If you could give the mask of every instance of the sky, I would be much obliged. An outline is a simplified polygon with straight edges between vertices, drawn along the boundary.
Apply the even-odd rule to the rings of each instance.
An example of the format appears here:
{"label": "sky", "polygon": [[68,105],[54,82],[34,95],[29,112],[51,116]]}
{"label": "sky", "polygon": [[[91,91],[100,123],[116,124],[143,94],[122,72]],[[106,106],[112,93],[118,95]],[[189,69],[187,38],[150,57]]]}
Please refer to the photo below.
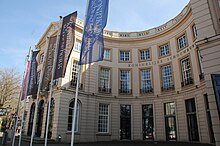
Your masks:
{"label": "sky", "polygon": [[[59,16],[65,16],[75,11],[78,11],[78,18],[84,20],[86,4],[86,0],[1,0],[0,3],[0,68],[16,68],[21,75],[25,69],[25,59],[27,54],[30,47],[35,48],[35,46],[38,42],[41,37],[44,33],[51,22],[59,20]],[[129,32],[130,31],[143,31],[155,27],[159,26],[165,23],[173,18],[179,14],[182,10],[189,2],[189,0],[109,0],[109,7],[108,20],[107,25],[105,29],[115,31]]]}

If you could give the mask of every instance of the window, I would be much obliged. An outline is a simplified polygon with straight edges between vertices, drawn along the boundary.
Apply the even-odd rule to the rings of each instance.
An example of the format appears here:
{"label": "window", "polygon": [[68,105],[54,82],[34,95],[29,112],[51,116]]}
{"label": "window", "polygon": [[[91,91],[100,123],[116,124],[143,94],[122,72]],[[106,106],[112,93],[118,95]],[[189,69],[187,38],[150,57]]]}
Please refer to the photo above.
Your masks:
{"label": "window", "polygon": [[159,47],[160,51],[160,55],[161,57],[166,56],[170,54],[169,46],[170,45],[167,44],[163,45]]}
{"label": "window", "polygon": [[193,36],[195,40],[197,37],[197,30],[195,24],[192,26]]}
{"label": "window", "polygon": [[131,90],[130,79],[130,71],[128,70],[121,70],[120,73],[120,93],[124,93],[131,94]]}
{"label": "window", "polygon": [[44,54],[41,54],[40,57],[40,63],[39,61],[40,64],[43,63],[44,59]]}
{"label": "window", "polygon": [[197,53],[199,65],[200,72],[199,76],[200,80],[204,79],[204,73],[202,63],[202,58],[201,54],[199,50],[197,50]]}
{"label": "window", "polygon": [[108,68],[101,68],[100,71],[100,79],[99,82],[100,80],[99,86],[100,84],[99,91],[102,92],[111,93],[110,82],[110,69]]}
{"label": "window", "polygon": [[153,135],[154,129],[153,111],[153,104],[145,104],[147,105],[142,105],[142,120],[143,124],[142,122],[143,128],[143,140],[152,139],[154,139]]}
{"label": "window", "polygon": [[193,84],[193,82],[191,70],[190,60],[187,56],[187,58],[181,60],[181,64],[182,76],[182,86],[184,86],[188,85]]}
{"label": "window", "polygon": [[77,41],[76,39],[75,44],[74,50],[80,51],[81,49],[81,43],[78,39]]}
{"label": "window", "polygon": [[198,128],[197,121],[196,110],[195,99],[193,98],[191,99],[189,99],[185,101],[186,109],[187,122],[188,128],[189,141],[199,141],[199,137]]}
{"label": "window", "polygon": [[150,51],[148,50],[140,50],[140,60],[142,61],[146,60],[150,60]]}
{"label": "window", "polygon": [[141,93],[143,93],[153,92],[152,86],[151,71],[150,69],[142,69],[141,72],[141,91],[140,89]]}
{"label": "window", "polygon": [[111,59],[110,54],[110,50],[108,49],[104,49],[104,59],[109,60]]}
{"label": "window", "polygon": [[[72,121],[75,108],[74,109],[74,104],[75,100],[74,100],[70,102],[69,106],[68,121],[68,125],[67,129],[68,131],[72,131]],[[78,100],[77,103],[76,116],[75,127],[74,131],[77,132],[78,132],[79,126],[79,115],[80,105]]]}
{"label": "window", "polygon": [[165,65],[167,66],[162,66],[161,70],[162,72],[162,91],[165,90],[169,90],[174,88],[172,81],[172,72],[171,65]]}
{"label": "window", "polygon": [[101,133],[108,133],[109,131],[109,105],[107,104],[101,104],[100,102],[99,107],[99,112],[98,127],[98,132]]}
{"label": "window", "polygon": [[171,103],[165,103],[164,106],[165,123],[166,135],[166,139],[169,140],[176,140],[177,135],[176,131],[177,133],[176,128],[176,123],[175,108],[175,103],[173,102],[169,102]]}
{"label": "window", "polygon": [[73,60],[75,61],[73,61],[72,70],[72,75],[71,86],[76,87],[77,83],[78,73],[78,67],[79,69],[78,61]]}
{"label": "window", "polygon": [[186,47],[187,45],[186,35],[185,34],[183,35],[182,36],[178,38],[178,48],[181,49]]}
{"label": "window", "polygon": [[120,51],[120,61],[130,61],[130,52],[128,51]]}

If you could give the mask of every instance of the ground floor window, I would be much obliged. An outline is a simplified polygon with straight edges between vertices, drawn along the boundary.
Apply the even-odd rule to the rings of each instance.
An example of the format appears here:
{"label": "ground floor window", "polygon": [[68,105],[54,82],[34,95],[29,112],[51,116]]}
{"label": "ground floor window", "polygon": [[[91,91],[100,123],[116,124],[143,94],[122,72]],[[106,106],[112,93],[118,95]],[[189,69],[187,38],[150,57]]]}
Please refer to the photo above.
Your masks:
{"label": "ground floor window", "polygon": [[99,106],[99,113],[98,128],[98,132],[101,133],[108,133],[109,131],[109,106],[108,104],[104,104],[100,103]]}
{"label": "ground floor window", "polygon": [[143,140],[152,139],[154,139],[153,135],[154,129],[153,113],[153,104],[145,104],[147,105],[142,105],[142,120],[143,136]]}
{"label": "ground floor window", "polygon": [[[74,100],[70,102],[69,107],[68,121],[68,125],[67,129],[68,131],[72,131],[72,128],[73,116],[75,108],[74,107],[75,100]],[[78,132],[79,124],[79,113],[80,105],[78,100],[77,105],[76,111],[77,109],[76,114],[76,118],[74,131],[77,132]]]}

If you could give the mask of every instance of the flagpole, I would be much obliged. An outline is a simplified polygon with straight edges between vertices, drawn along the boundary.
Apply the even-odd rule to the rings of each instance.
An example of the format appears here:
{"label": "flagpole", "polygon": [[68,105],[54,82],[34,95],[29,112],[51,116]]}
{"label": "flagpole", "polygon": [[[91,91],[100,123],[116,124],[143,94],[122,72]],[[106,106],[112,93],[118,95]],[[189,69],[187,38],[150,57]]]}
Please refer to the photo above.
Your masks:
{"label": "flagpole", "polygon": [[[18,103],[17,110],[17,114],[15,124],[13,131],[13,135],[12,146],[14,146],[15,142],[15,137],[16,131],[18,120],[18,115],[20,112],[20,105],[23,93],[24,84],[25,86],[26,84],[25,91],[26,92],[25,95],[26,97],[27,89],[28,82],[27,80],[29,79],[30,71],[30,66],[28,66],[28,61],[27,61],[25,70],[26,70],[25,72],[24,71],[23,80],[22,87],[19,98]],[[32,54],[30,53],[31,49],[30,47],[28,58],[26,59],[31,59]],[[27,73],[27,77],[26,82],[26,83],[24,82],[25,78],[25,74]],[[29,68],[28,73],[27,71],[26,73],[27,69]],[[25,96],[24,98],[26,98]]]}
{"label": "flagpole", "polygon": [[47,146],[48,132],[49,127],[50,113],[51,100],[52,96],[53,84],[53,80],[55,72],[57,57],[58,48],[60,35],[60,27],[62,22],[62,18],[61,16],[59,22],[58,27],[57,38],[56,43],[56,47],[54,51],[54,54],[53,65],[51,78],[50,87],[50,91],[48,100],[48,104],[47,117],[46,133],[45,138],[45,144],[43,145]]}
{"label": "flagpole", "polygon": [[[74,144],[75,129],[76,117],[77,105],[78,95],[79,85],[81,74],[81,65],[79,65],[78,73],[77,82],[76,90],[75,94],[74,109],[72,120],[72,133],[71,142],[71,146],[75,145]],[[86,23],[87,12],[88,10],[88,6],[89,0],[87,0],[86,3],[86,11],[85,16],[84,27]],[[85,26],[83,29],[83,33],[85,28]]]}
{"label": "flagpole", "polygon": [[45,60],[48,52],[49,44],[48,35],[46,39],[47,45],[47,47],[44,55],[43,62],[42,71],[41,69],[39,83],[38,87],[37,96],[35,109],[33,123],[31,138],[30,146],[34,145],[33,144],[33,140],[35,133],[36,119],[38,107],[38,102],[40,94],[40,92],[42,84],[43,76],[45,68]]}

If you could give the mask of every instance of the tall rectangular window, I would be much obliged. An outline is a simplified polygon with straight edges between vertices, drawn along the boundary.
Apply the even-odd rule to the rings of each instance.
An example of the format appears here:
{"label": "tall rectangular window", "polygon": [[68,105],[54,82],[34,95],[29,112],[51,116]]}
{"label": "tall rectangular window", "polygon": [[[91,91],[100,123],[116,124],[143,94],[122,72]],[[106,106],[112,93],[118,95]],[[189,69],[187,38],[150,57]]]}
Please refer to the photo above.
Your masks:
{"label": "tall rectangular window", "polygon": [[186,109],[187,122],[188,128],[189,141],[199,141],[198,125],[197,122],[196,110],[195,99],[193,98],[191,99],[189,99],[185,101]]}
{"label": "tall rectangular window", "polygon": [[130,52],[128,51],[120,51],[120,61],[130,61]]}
{"label": "tall rectangular window", "polygon": [[152,139],[154,139],[153,135],[154,129],[153,111],[153,104],[145,104],[147,105],[142,105],[142,118],[143,124],[142,122],[143,128],[143,140]]}
{"label": "tall rectangular window", "polygon": [[74,46],[75,44],[74,50],[80,51],[81,49],[81,42],[78,40],[76,40]]}
{"label": "tall rectangular window", "polygon": [[160,55],[161,57],[166,56],[170,54],[169,46],[170,45],[167,44],[163,45],[159,47],[160,51]]}
{"label": "tall rectangular window", "polygon": [[190,60],[188,57],[181,60],[182,79],[182,86],[184,86],[188,85],[193,84],[192,74],[190,62]]}
{"label": "tall rectangular window", "polygon": [[204,74],[202,62],[202,58],[201,54],[199,50],[197,50],[198,63],[199,63],[200,72],[199,76],[200,80],[204,79]]}
{"label": "tall rectangular window", "polygon": [[162,66],[161,70],[162,72],[162,90],[169,90],[174,88],[172,80],[172,72],[171,65],[165,65],[167,66]]}
{"label": "tall rectangular window", "polygon": [[104,49],[104,59],[109,60],[111,59],[110,54],[110,50],[108,49]]}
{"label": "tall rectangular window", "polygon": [[142,69],[141,72],[141,91],[140,89],[141,93],[144,93],[153,92],[152,86],[152,82],[151,71],[150,69]]}
{"label": "tall rectangular window", "polygon": [[44,54],[41,54],[40,57],[40,63],[39,61],[40,64],[43,63],[44,59],[43,61],[44,57]]}
{"label": "tall rectangular window", "polygon": [[186,35],[185,34],[183,35],[182,36],[178,38],[178,48],[181,49],[186,47],[187,45]]}
{"label": "tall rectangular window", "polygon": [[194,23],[192,27],[193,35],[194,39],[196,39],[198,34],[197,35],[197,30],[195,25]]}
{"label": "tall rectangular window", "polygon": [[131,83],[130,74],[130,70],[121,70],[120,73],[120,93],[124,93],[131,94]]}
{"label": "tall rectangular window", "polygon": [[142,61],[146,60],[150,60],[150,53],[149,49],[147,50],[140,50],[139,54],[140,52],[140,60]]}
{"label": "tall rectangular window", "polygon": [[110,93],[111,92],[110,83],[110,69],[108,68],[101,68],[100,71],[100,75],[99,86],[100,84],[99,88],[99,92],[103,92]]}
{"label": "tall rectangular window", "polygon": [[109,106],[108,104],[104,104],[100,103],[99,106],[99,112],[98,127],[98,132],[101,133],[108,133],[109,131]]}
{"label": "tall rectangular window", "polygon": [[171,140],[176,140],[177,134],[176,127],[176,123],[175,108],[175,103],[173,102],[169,102],[171,103],[165,103],[164,105],[165,125],[166,134],[166,138],[168,141]]}
{"label": "tall rectangular window", "polygon": [[75,61],[73,61],[72,70],[72,75],[71,86],[76,87],[77,83],[78,73],[78,67],[79,69],[78,61],[73,60]]}

